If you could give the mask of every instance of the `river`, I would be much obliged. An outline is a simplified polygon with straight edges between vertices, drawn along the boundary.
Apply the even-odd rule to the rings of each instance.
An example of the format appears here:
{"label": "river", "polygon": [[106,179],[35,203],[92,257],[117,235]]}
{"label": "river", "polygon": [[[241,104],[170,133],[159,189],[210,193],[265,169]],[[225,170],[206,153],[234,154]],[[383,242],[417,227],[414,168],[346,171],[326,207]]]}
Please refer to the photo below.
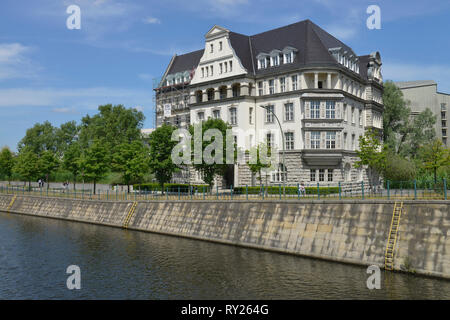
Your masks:
{"label": "river", "polygon": [[[0,299],[450,299],[450,281],[406,274],[382,272],[381,289],[369,290],[366,285],[368,275],[365,267],[349,265],[188,239],[59,220],[0,213]],[[81,271],[81,290],[69,290],[66,286],[66,268],[71,265],[78,265]]]}

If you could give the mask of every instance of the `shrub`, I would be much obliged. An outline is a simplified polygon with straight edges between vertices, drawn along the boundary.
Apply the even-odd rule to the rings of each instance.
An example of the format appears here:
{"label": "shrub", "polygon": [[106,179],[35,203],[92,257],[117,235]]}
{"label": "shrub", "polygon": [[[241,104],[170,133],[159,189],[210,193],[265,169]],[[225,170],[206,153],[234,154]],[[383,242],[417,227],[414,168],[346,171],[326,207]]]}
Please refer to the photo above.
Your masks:
{"label": "shrub", "polygon": [[[178,193],[179,190],[182,193],[189,193],[189,189],[190,185],[193,188],[194,192],[200,192],[198,193],[208,192],[210,186],[206,185],[195,185],[183,184],[167,183],[165,184],[164,185],[164,191],[168,190],[170,192],[174,192]],[[156,191],[161,191],[161,186],[157,183],[146,183],[142,184],[137,184],[133,185],[133,189],[136,190],[155,192]]]}
{"label": "shrub", "polygon": [[[339,193],[339,187],[320,187],[319,189],[320,195],[326,195],[330,194]],[[267,194],[277,194],[283,193],[283,187],[277,186],[265,186],[264,189]],[[290,195],[294,195],[298,194],[298,187],[286,186],[285,189],[285,194]],[[248,187],[248,194],[259,194],[261,191],[261,187]],[[239,194],[246,194],[246,187],[235,187],[232,193]],[[305,187],[306,194],[317,194],[318,190],[317,187]]]}

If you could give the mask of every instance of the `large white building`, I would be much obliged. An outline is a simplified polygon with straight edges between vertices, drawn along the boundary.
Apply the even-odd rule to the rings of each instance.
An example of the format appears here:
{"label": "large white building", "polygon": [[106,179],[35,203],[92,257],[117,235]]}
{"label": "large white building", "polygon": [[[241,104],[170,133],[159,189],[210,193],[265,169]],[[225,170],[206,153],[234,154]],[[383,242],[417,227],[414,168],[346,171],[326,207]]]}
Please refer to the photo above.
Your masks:
{"label": "large white building", "polygon": [[[210,118],[221,118],[232,126],[238,148],[247,150],[261,142],[266,142],[285,154],[285,167],[280,163],[277,170],[268,173],[267,182],[277,184],[284,180],[288,183],[313,182],[359,181],[367,179],[365,170],[354,168],[359,139],[369,127],[381,133],[383,112],[381,62],[380,54],[376,52],[369,55],[358,56],[352,49],[310,21],[307,20],[251,36],[239,34],[215,25],[205,36],[205,49],[173,57],[156,92],[157,96],[157,125],[166,122],[181,126],[195,123]],[[255,178],[245,163],[231,166],[223,184],[227,185],[255,185]],[[164,105],[178,106],[179,102],[171,102],[167,92],[175,92],[184,97],[189,96],[189,100],[176,98],[185,101],[181,113],[164,113]],[[190,182],[199,182],[200,174],[189,174]],[[276,117],[280,121],[284,137],[284,146],[278,123]],[[182,123],[176,117],[181,115],[187,120]],[[171,90],[181,86],[187,90]]]}

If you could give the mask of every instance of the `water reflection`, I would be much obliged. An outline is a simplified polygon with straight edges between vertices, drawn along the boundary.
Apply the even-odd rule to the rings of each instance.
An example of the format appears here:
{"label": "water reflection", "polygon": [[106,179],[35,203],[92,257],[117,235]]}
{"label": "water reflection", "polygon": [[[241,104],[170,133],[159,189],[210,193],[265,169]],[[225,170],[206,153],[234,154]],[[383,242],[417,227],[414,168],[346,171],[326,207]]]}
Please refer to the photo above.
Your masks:
{"label": "water reflection", "polygon": [[[186,239],[57,220],[11,215],[0,213],[0,299],[30,298],[37,299],[232,299],[450,299],[450,281],[427,278],[402,274],[382,273],[382,290],[369,290],[366,286],[366,268],[299,257]],[[65,286],[67,276],[65,270],[71,263],[81,267],[82,289],[70,291]]]}

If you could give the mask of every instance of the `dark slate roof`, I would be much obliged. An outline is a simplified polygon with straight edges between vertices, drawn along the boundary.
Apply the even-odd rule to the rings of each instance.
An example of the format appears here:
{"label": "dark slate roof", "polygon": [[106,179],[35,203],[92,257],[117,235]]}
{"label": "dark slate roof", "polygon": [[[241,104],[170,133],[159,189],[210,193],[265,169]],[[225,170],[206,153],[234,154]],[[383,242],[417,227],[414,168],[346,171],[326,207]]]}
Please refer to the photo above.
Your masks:
{"label": "dark slate roof", "polygon": [[180,72],[189,71],[195,69],[198,65],[203,54],[204,50],[203,48],[202,50],[200,50],[177,56],[175,56],[175,58],[167,73],[168,74],[172,74]]}
{"label": "dark slate roof", "polygon": [[[306,66],[313,66],[317,65],[326,66],[340,66],[328,49],[340,47],[352,54],[356,55],[351,48],[309,20],[305,20],[296,23],[254,35],[248,36],[233,32],[229,33],[231,45],[244,66],[250,74],[262,75],[282,72]],[[282,50],[288,46],[295,48],[298,50],[293,63],[257,70],[257,61],[256,56],[260,53],[265,53],[269,54],[274,49]],[[177,56],[168,73],[172,74],[177,72],[189,70],[197,66],[204,51],[203,49],[180,56]],[[367,79],[367,71],[368,55],[360,57],[360,74],[363,78]]]}

